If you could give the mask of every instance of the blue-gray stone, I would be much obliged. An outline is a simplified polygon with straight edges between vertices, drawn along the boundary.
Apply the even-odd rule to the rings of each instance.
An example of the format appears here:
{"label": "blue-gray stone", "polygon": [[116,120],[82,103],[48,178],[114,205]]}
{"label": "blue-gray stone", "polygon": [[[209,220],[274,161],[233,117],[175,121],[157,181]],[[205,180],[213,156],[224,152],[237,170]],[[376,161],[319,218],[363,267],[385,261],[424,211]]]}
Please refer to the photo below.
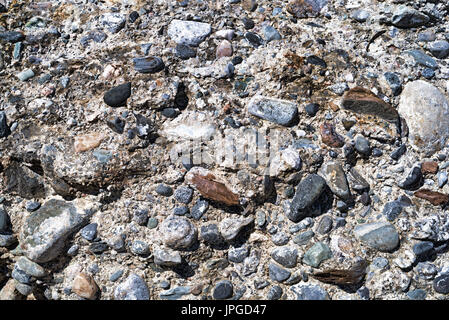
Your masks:
{"label": "blue-gray stone", "polygon": [[276,286],[271,287],[267,295],[267,299],[270,300],[278,300],[282,297],[283,291],[281,287],[276,285]]}
{"label": "blue-gray stone", "polygon": [[63,77],[60,79],[60,83],[63,88],[67,88],[70,81],[70,78],[68,77]]}
{"label": "blue-gray stone", "polygon": [[370,12],[362,9],[359,9],[352,11],[350,17],[358,22],[365,22],[370,16]]}
{"label": "blue-gray stone", "polygon": [[318,234],[325,234],[331,231],[333,226],[333,221],[331,217],[326,215],[321,218],[319,222],[316,230]]}
{"label": "blue-gray stone", "polygon": [[67,254],[67,255],[71,256],[75,256],[78,252],[79,248],[79,245],[75,244],[73,245],[68,249]]}
{"label": "blue-gray stone", "polygon": [[188,45],[182,44],[177,44],[175,48],[175,55],[180,58],[184,60],[186,60],[192,58],[196,56],[196,52],[193,48]]}
{"label": "blue-gray stone", "polygon": [[216,224],[208,224],[210,225],[201,226],[201,238],[207,243],[211,245],[217,245],[223,242],[224,240],[221,235]]}
{"label": "blue-gray stone", "polygon": [[253,115],[268,121],[276,123],[283,126],[289,126],[293,124],[298,117],[298,108],[296,103],[285,100],[283,100],[256,95],[256,96],[251,99],[248,106],[248,112]]}
{"label": "blue-gray stone", "polygon": [[436,39],[436,35],[434,31],[430,30],[426,30],[421,32],[418,34],[418,41],[427,42],[433,41]]}
{"label": "blue-gray stone", "polygon": [[8,214],[3,208],[0,208],[0,234],[10,233],[12,227],[9,215]]}
{"label": "blue-gray stone", "polygon": [[109,279],[111,282],[115,282],[116,281],[123,275],[124,271],[121,269],[117,271],[112,274]]}
{"label": "blue-gray stone", "polygon": [[151,74],[159,72],[165,69],[165,65],[161,58],[153,56],[147,56],[149,57],[145,57],[135,58],[133,59],[134,67],[134,69],[138,72],[146,74]]}
{"label": "blue-gray stone", "polygon": [[182,203],[187,204],[191,202],[193,195],[193,189],[189,188],[191,187],[182,186],[180,187],[178,187],[175,191],[174,196],[176,200]]}
{"label": "blue-gray stone", "polygon": [[13,53],[13,58],[17,60],[20,59],[21,52],[23,48],[23,46],[22,42],[17,42],[16,44],[15,42]]}
{"label": "blue-gray stone", "polygon": [[437,173],[438,184],[439,188],[441,188],[447,183],[448,179],[448,175],[446,171],[441,171]]}
{"label": "blue-gray stone", "polygon": [[436,41],[429,43],[428,48],[428,49],[432,54],[434,56],[439,59],[444,59],[448,57],[449,55],[449,42],[444,40],[440,41]]}
{"label": "blue-gray stone", "polygon": [[249,249],[247,246],[244,246],[240,247],[236,247],[238,248],[232,247],[228,250],[228,260],[235,263],[241,263],[249,254]]}
{"label": "blue-gray stone", "polygon": [[4,32],[0,32],[0,40],[2,40],[8,42],[14,43],[19,41],[23,41],[25,39],[25,35],[23,33],[16,31],[8,31]]}
{"label": "blue-gray stone", "polygon": [[157,227],[158,223],[158,219],[154,217],[152,217],[148,219],[147,227],[150,229],[153,229]]}
{"label": "blue-gray stone", "polygon": [[127,100],[131,95],[131,82],[129,82],[114,87],[107,91],[104,95],[103,99],[106,104],[112,107],[119,107],[125,105]]}
{"label": "blue-gray stone", "polygon": [[34,77],[35,73],[30,69],[28,69],[23,71],[18,74],[17,73],[17,77],[22,81],[25,81],[33,77]]}
{"label": "blue-gray stone", "polygon": [[357,135],[355,139],[355,149],[361,154],[367,156],[369,156],[371,152],[370,143],[369,145],[369,140],[365,138],[365,137],[361,135]]}
{"label": "blue-gray stone", "polygon": [[401,79],[400,79],[398,74],[393,72],[385,72],[384,75],[384,77],[390,88],[392,92],[395,96],[399,95],[401,91],[402,85]]}
{"label": "blue-gray stone", "polygon": [[278,31],[275,28],[271,26],[265,26],[262,28],[263,36],[264,34],[264,39],[268,42],[275,40],[279,40],[282,38]]}
{"label": "blue-gray stone", "polygon": [[149,213],[148,209],[138,209],[134,211],[133,216],[133,221],[142,226],[146,225],[148,220],[148,213]]}
{"label": "blue-gray stone", "polygon": [[384,252],[388,252],[394,250],[398,246],[399,242],[399,235],[397,231],[394,226],[389,223],[385,222],[374,222],[356,226],[354,229],[354,234],[357,239],[366,245],[377,250]]}
{"label": "blue-gray stone", "polygon": [[281,267],[275,263],[273,263],[273,262],[269,264],[269,275],[270,277],[273,281],[282,282],[286,280],[290,277],[291,273],[291,272]]}
{"label": "blue-gray stone", "polygon": [[14,234],[1,234],[0,232],[0,247],[9,247],[16,243],[17,241],[17,239]]}
{"label": "blue-gray stone", "polygon": [[18,268],[17,265],[15,265],[11,274],[12,278],[13,278],[19,282],[25,284],[30,284],[31,282],[31,275],[28,274],[24,271]]}
{"label": "blue-gray stone", "polygon": [[298,252],[296,248],[287,246],[283,246],[281,247],[275,248],[271,253],[271,257],[278,263],[283,266],[287,268],[292,268],[296,266],[297,262]]}
{"label": "blue-gray stone", "polygon": [[434,251],[434,244],[430,241],[422,241],[417,243],[416,243],[412,248],[415,255],[419,261],[424,261],[430,258],[432,255]]}
{"label": "blue-gray stone", "polygon": [[300,283],[291,287],[291,289],[297,296],[296,300],[330,300],[330,298],[326,290],[323,288],[317,285],[305,284]]}
{"label": "blue-gray stone", "polygon": [[422,72],[422,76],[427,79],[432,79],[435,75],[435,71],[433,69],[429,68],[425,68]]}
{"label": "blue-gray stone", "polygon": [[227,299],[231,297],[233,293],[233,285],[231,281],[227,280],[223,280],[218,282],[217,282],[213,290],[213,298],[217,300]]}
{"label": "blue-gray stone", "polygon": [[398,160],[406,151],[406,146],[405,144],[401,144],[400,146],[393,151],[390,155],[391,158],[395,160]]}
{"label": "blue-gray stone", "polygon": [[393,12],[392,21],[393,25],[399,28],[413,28],[418,27],[424,25],[429,22],[430,18],[426,15],[415,9],[401,5]]}
{"label": "blue-gray stone", "polygon": [[134,240],[136,241],[133,241],[130,249],[133,254],[144,256],[149,254],[150,253],[150,249],[148,244],[146,242],[138,240]]}
{"label": "blue-gray stone", "polygon": [[415,190],[419,188],[421,186],[423,178],[422,172],[420,166],[414,166],[408,173],[405,179],[399,182],[398,185],[401,188],[407,190]]}
{"label": "blue-gray stone", "polygon": [[408,55],[412,56],[417,64],[433,69],[437,69],[438,67],[438,63],[431,57],[420,50],[417,50],[413,49],[415,50],[410,50],[403,52]]}
{"label": "blue-gray stone", "polygon": [[387,203],[385,204],[382,214],[386,216],[388,221],[394,221],[399,215],[402,211],[402,205],[399,201],[395,200]]}
{"label": "blue-gray stone", "polygon": [[7,137],[10,133],[10,129],[8,125],[7,124],[6,114],[4,111],[0,111],[0,138]]}
{"label": "blue-gray stone", "polygon": [[293,242],[298,245],[304,245],[308,243],[310,239],[314,236],[314,232],[312,230],[308,230],[306,231],[301,233],[297,235],[293,238]]}
{"label": "blue-gray stone", "polygon": [[38,264],[30,260],[23,256],[18,259],[18,260],[16,264],[18,268],[27,274],[36,278],[41,278],[45,276],[46,274],[45,269]]}
{"label": "blue-gray stone", "polygon": [[449,275],[443,275],[436,277],[433,282],[433,286],[434,290],[438,293],[444,294],[448,294],[449,292]]}
{"label": "blue-gray stone", "polygon": [[416,289],[408,292],[407,295],[410,300],[425,300],[427,294],[425,290],[421,289]]}
{"label": "blue-gray stone", "polygon": [[429,262],[420,262],[416,265],[415,269],[417,274],[419,278],[426,280],[430,280],[434,279],[438,272],[438,271],[437,267],[433,264]]}
{"label": "blue-gray stone", "polygon": [[189,208],[186,206],[178,206],[173,209],[173,213],[174,215],[183,216],[189,213]]}
{"label": "blue-gray stone", "polygon": [[107,13],[101,16],[101,22],[109,32],[114,33],[118,33],[125,26],[126,20],[126,16],[122,14],[115,12],[111,12],[113,13]]}
{"label": "blue-gray stone", "polygon": [[96,223],[92,223],[90,224],[89,224],[83,228],[82,228],[80,233],[83,238],[89,241],[93,241],[96,238],[97,234],[97,230],[98,224]]}
{"label": "blue-gray stone", "polygon": [[155,191],[159,194],[168,197],[172,195],[173,194],[173,190],[172,188],[168,186],[163,184],[159,184],[156,188]]}
{"label": "blue-gray stone", "polygon": [[136,274],[132,273],[128,277],[125,281],[118,285],[114,291],[114,300],[150,300],[150,295],[148,287],[144,280]]}
{"label": "blue-gray stone", "polygon": [[329,247],[325,244],[321,242],[317,242],[305,253],[302,261],[306,264],[313,267],[317,268],[320,264],[323,261],[328,259],[332,257],[332,253]]}
{"label": "blue-gray stone", "polygon": [[272,241],[275,245],[280,246],[287,244],[290,239],[290,236],[284,232],[278,232],[272,236]]}
{"label": "blue-gray stone", "polygon": [[389,260],[383,257],[376,257],[375,259],[374,257],[372,264],[369,266],[374,268],[376,269],[383,270],[384,270],[388,269],[389,265]]}
{"label": "blue-gray stone", "polygon": [[28,201],[26,205],[26,210],[30,212],[33,212],[40,208],[41,204],[39,202],[35,201]]}

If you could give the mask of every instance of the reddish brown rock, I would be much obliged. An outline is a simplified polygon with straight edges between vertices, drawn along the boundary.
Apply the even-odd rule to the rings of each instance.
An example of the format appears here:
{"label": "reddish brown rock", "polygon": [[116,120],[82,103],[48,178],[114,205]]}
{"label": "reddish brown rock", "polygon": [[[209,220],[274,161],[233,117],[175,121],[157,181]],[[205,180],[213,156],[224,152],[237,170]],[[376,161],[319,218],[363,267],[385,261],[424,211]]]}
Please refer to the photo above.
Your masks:
{"label": "reddish brown rock", "polygon": [[79,273],[75,278],[73,283],[72,290],[74,293],[83,298],[90,300],[95,300],[97,296],[99,290],[98,286],[92,276],[88,275],[84,273]]}
{"label": "reddish brown rock", "polygon": [[320,132],[322,140],[323,143],[331,147],[339,148],[343,146],[344,144],[344,139],[338,134],[337,134],[333,125],[333,124],[326,122],[325,122],[320,125]]}
{"label": "reddish brown rock", "polygon": [[421,170],[423,174],[434,174],[438,172],[438,163],[434,161],[424,161],[421,166]]}
{"label": "reddish brown rock", "polygon": [[449,202],[449,195],[444,194],[439,192],[433,191],[426,189],[420,189],[414,193],[414,196],[421,198],[428,201],[432,204],[436,206],[439,205],[443,205]]}
{"label": "reddish brown rock", "polygon": [[389,122],[397,122],[399,118],[398,113],[392,106],[381,99],[369,90],[361,87],[356,87],[351,89],[344,94],[342,102],[342,107],[355,113],[376,116]]}
{"label": "reddish brown rock", "polygon": [[196,188],[205,198],[222,203],[229,205],[239,205],[239,196],[231,191],[222,183],[215,180],[215,176],[210,173],[204,176],[195,173],[192,177],[191,182]]}

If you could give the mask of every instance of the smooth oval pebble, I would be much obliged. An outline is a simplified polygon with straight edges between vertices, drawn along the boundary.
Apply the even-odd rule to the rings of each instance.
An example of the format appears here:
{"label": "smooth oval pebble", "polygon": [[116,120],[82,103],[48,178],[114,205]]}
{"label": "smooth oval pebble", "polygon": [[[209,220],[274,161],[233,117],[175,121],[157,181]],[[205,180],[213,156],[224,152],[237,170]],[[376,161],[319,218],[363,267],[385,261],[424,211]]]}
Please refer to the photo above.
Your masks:
{"label": "smooth oval pebble", "polygon": [[149,57],[135,58],[133,60],[135,70],[141,73],[150,73],[150,74],[159,72],[165,69],[165,65],[161,58],[153,56],[147,56]]}

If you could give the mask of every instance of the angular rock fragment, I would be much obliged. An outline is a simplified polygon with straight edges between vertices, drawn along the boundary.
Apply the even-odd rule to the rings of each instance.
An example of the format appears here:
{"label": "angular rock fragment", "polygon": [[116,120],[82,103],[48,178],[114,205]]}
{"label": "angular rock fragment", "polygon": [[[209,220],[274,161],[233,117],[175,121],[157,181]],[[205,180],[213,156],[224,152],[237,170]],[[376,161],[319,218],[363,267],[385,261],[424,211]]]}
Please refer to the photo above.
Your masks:
{"label": "angular rock fragment", "polygon": [[248,112],[253,115],[268,121],[284,126],[289,126],[293,124],[297,119],[298,115],[298,109],[297,104],[286,100],[275,99],[257,95],[250,100],[248,107]]}
{"label": "angular rock fragment", "polygon": [[322,165],[320,169],[320,173],[325,179],[327,184],[333,193],[339,197],[343,199],[349,199],[351,195],[345,173],[340,163],[334,162],[329,162]]}
{"label": "angular rock fragment", "polygon": [[211,28],[210,24],[193,21],[184,21],[175,19],[168,25],[167,33],[170,38],[177,43],[192,46],[198,46],[211,32]]}
{"label": "angular rock fragment", "polygon": [[86,299],[91,300],[95,300],[97,296],[99,289],[99,288],[92,276],[89,275],[85,273],[79,273],[75,278],[73,282],[72,289],[73,292],[79,296]]}
{"label": "angular rock fragment", "polygon": [[342,285],[355,285],[360,283],[364,278],[366,273],[366,269],[368,265],[367,260],[360,260],[353,265],[350,269],[330,269],[319,272],[312,274],[312,277],[322,282],[331,284]]}
{"label": "angular rock fragment", "polygon": [[342,103],[342,107],[355,113],[376,116],[389,122],[398,122],[398,112],[390,105],[382,100],[369,90],[361,87],[356,87],[346,92],[343,98]]}
{"label": "angular rock fragment", "polygon": [[415,192],[414,191],[414,196],[428,201],[432,204],[436,206],[440,205],[444,205],[449,202],[449,195],[445,194],[439,192],[426,189],[421,189]]}
{"label": "angular rock fragment", "polygon": [[431,19],[426,15],[419,11],[409,7],[401,5],[393,12],[392,21],[393,25],[400,28],[413,28],[421,26],[426,24]]}
{"label": "angular rock fragment", "polygon": [[115,288],[114,293],[114,300],[150,300],[150,293],[147,285],[145,281],[141,277],[136,274],[132,273],[128,277],[125,281],[121,283]]}
{"label": "angular rock fragment", "polygon": [[423,178],[421,168],[418,166],[414,166],[409,172],[404,180],[400,181],[398,184],[399,187],[403,189],[410,190],[415,190],[419,188],[423,183]]}
{"label": "angular rock fragment", "polygon": [[320,125],[320,131],[322,142],[327,145],[331,147],[338,148],[342,147],[344,144],[344,138],[337,133],[336,134],[335,128],[333,124],[328,122],[325,122]]}
{"label": "angular rock fragment", "polygon": [[287,11],[295,17],[298,18],[311,18],[319,16],[321,11],[328,2],[328,0],[293,0],[288,3],[287,7]]}
{"label": "angular rock fragment", "polygon": [[249,217],[245,217],[247,218],[226,218],[221,221],[219,225],[219,229],[220,233],[225,240],[230,241],[236,238],[242,229],[253,222],[255,218]]}
{"label": "angular rock fragment", "polygon": [[74,145],[74,149],[77,153],[86,151],[90,150],[99,146],[104,138],[104,137],[103,133],[95,132],[93,133],[92,133],[75,137]]}

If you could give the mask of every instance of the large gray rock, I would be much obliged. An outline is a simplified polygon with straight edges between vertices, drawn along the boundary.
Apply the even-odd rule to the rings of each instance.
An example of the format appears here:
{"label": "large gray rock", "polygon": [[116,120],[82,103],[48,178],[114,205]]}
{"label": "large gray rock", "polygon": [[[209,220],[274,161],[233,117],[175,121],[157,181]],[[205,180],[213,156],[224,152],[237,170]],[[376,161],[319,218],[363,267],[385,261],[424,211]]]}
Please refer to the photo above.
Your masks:
{"label": "large gray rock", "polygon": [[248,112],[253,115],[268,121],[285,126],[289,126],[294,123],[298,116],[298,109],[297,104],[289,101],[266,97],[258,95],[251,99],[248,106]]}
{"label": "large gray rock", "polygon": [[185,21],[174,19],[168,27],[167,33],[170,38],[178,44],[182,44],[192,46],[198,46],[211,32],[211,28],[210,24],[192,21]]}
{"label": "large gray rock", "polygon": [[36,211],[26,218],[20,237],[20,245],[26,256],[31,260],[38,263],[44,263],[52,260],[62,253],[65,246],[67,238],[76,232],[87,223],[90,217],[96,210],[94,204],[87,200],[81,199],[77,199],[72,202],[63,200],[58,198],[53,198],[46,202]]}
{"label": "large gray rock", "polygon": [[394,12],[392,18],[392,22],[396,27],[403,28],[412,28],[421,26],[426,24],[430,19],[428,16],[421,12],[412,8],[400,5]]}
{"label": "large gray rock", "polygon": [[449,103],[445,96],[433,85],[422,80],[418,80],[413,82],[408,83],[401,94],[398,110],[400,115],[405,119],[409,129],[409,141],[412,147],[416,150],[422,152],[427,156],[431,155],[442,148],[445,144],[449,134]]}

